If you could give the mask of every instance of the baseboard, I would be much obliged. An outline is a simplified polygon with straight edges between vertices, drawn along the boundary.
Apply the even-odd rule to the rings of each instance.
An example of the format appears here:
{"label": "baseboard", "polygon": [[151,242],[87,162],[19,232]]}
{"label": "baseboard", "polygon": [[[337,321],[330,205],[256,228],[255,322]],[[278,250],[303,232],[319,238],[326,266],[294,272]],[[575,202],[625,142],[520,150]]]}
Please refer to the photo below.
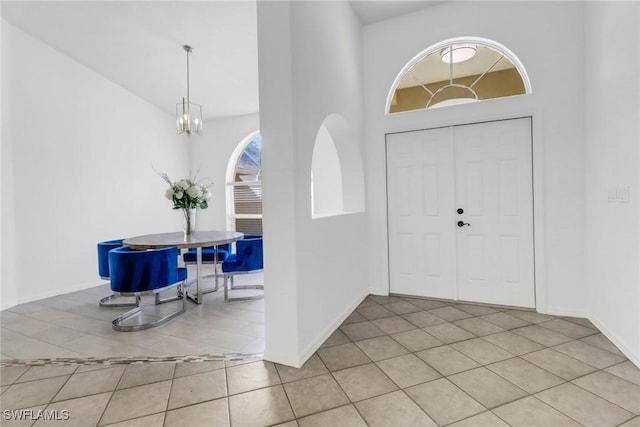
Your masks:
{"label": "baseboard", "polygon": [[9,300],[5,297],[3,297],[1,302],[0,305],[0,311],[6,310],[16,306],[17,305],[18,305],[17,301],[14,299]]}
{"label": "baseboard", "polygon": [[48,291],[29,296],[27,299],[23,300],[17,301],[12,305],[6,307],[2,306],[2,310],[9,309],[15,306],[28,303],[37,301],[43,299],[66,294],[87,289],[93,287],[105,284],[106,282],[102,280],[97,280],[62,288],[52,289]]}
{"label": "baseboard", "polygon": [[600,331],[604,335],[636,366],[640,369],[640,354],[635,354],[633,349],[628,346],[623,340],[614,333],[607,328],[600,320],[594,317],[588,318]]}
{"label": "baseboard", "polygon": [[275,351],[270,351],[268,347],[266,347],[263,356],[263,360],[285,365],[297,368],[300,368],[304,362],[301,363],[300,358],[292,355],[288,353],[283,353]]}
{"label": "baseboard", "polygon": [[593,325],[597,327],[599,331],[617,347],[633,364],[640,368],[640,354],[635,354],[633,349],[628,346],[623,340],[605,326],[605,324],[595,317],[586,312],[573,309],[569,309],[561,307],[548,307],[547,314],[559,316],[566,316],[584,318],[588,319]]}
{"label": "baseboard", "polygon": [[369,290],[366,290],[353,300],[341,314],[337,316],[335,320],[325,328],[321,334],[307,346],[300,354],[298,368],[302,366],[320,347],[335,331],[369,294]]}
{"label": "baseboard", "polygon": [[588,314],[585,311],[573,309],[573,308],[569,309],[564,307],[547,306],[546,313],[541,314],[547,314],[557,316],[565,316],[583,318],[589,318]]}
{"label": "baseboard", "polygon": [[384,288],[369,288],[369,294],[373,295],[382,296],[388,296],[389,294],[388,289]]}

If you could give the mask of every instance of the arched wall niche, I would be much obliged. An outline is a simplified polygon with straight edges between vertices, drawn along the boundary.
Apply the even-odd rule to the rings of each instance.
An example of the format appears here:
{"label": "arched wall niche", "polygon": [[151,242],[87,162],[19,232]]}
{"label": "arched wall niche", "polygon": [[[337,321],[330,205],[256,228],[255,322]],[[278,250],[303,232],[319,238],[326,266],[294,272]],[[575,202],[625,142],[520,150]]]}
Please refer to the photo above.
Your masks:
{"label": "arched wall niche", "polygon": [[[527,94],[532,92],[530,80],[522,62],[510,49],[500,43],[489,39],[477,37],[458,37],[445,40],[430,46],[413,57],[399,72],[389,90],[385,106],[385,115],[416,110],[440,107],[497,98]],[[459,58],[455,55],[464,51],[470,54]]]}
{"label": "arched wall niche", "polygon": [[364,211],[364,174],[361,155],[358,148],[355,137],[347,121],[340,114],[330,114],[322,122],[316,135],[313,152],[311,172],[311,218],[318,218],[339,215]]}

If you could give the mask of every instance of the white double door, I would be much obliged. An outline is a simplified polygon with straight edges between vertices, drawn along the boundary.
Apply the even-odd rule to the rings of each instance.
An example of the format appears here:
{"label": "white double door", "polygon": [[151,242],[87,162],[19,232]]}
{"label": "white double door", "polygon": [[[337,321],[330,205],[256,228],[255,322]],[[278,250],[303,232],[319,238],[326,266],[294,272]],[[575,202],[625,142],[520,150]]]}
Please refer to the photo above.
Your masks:
{"label": "white double door", "polygon": [[390,289],[392,293],[535,308],[532,170],[531,118],[498,121],[387,135],[387,173]]}

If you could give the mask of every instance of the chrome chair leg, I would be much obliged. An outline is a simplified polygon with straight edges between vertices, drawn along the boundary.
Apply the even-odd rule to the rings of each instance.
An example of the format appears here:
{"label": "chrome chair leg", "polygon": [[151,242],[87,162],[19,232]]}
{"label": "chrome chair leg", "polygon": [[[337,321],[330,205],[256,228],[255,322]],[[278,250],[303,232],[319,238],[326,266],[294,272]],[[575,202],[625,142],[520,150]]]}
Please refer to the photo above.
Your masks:
{"label": "chrome chair leg", "polygon": [[155,296],[155,304],[158,305],[182,299],[184,299],[184,293],[183,289],[177,289],[176,296],[163,298],[160,298],[160,293],[156,293]]}
{"label": "chrome chair leg", "polygon": [[224,277],[223,288],[224,286],[224,302],[255,300],[263,299],[265,297],[263,295],[259,295],[240,297],[229,297],[229,290],[258,289],[264,289],[264,285],[241,285],[235,286],[233,285],[234,279],[234,275],[225,274]]}
{"label": "chrome chair leg", "polygon": [[123,298],[127,298],[129,297],[124,297],[118,294],[114,293],[110,295],[99,300],[99,307],[109,307],[116,308],[136,306],[136,302],[118,302],[118,300]]}
{"label": "chrome chair leg", "polygon": [[[122,314],[112,321],[112,328],[117,331],[130,332],[147,329],[159,326],[176,317],[186,312],[186,298],[180,298],[182,302],[181,308],[168,314],[156,320],[150,322],[135,324],[125,324],[125,321],[134,317],[142,314],[142,307],[140,307],[140,295],[136,295],[136,308]],[[177,286],[179,294],[184,295],[185,290],[184,289],[185,284],[183,283]]]}
{"label": "chrome chair leg", "polygon": [[264,289],[264,285],[235,285],[234,281],[235,275],[230,275],[230,290],[234,290],[253,289]]}

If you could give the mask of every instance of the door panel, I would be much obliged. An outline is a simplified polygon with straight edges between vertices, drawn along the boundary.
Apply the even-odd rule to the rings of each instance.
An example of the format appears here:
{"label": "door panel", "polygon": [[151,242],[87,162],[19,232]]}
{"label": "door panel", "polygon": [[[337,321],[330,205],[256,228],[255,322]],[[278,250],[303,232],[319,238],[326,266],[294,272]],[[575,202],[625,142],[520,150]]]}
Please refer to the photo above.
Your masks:
{"label": "door panel", "polygon": [[[393,293],[530,307],[535,307],[533,268],[533,214],[530,118],[526,118],[387,135],[388,214],[390,289]],[[458,228],[458,220],[469,224]],[[464,209],[462,214],[455,213],[458,208]]]}
{"label": "door panel", "polygon": [[[471,225],[456,229],[457,250],[458,296],[462,300],[528,307],[535,307],[535,298],[533,273],[533,215],[530,119],[526,118],[454,127],[456,171],[456,206],[465,209],[465,213],[456,217]],[[484,263],[485,278],[478,280],[479,263]],[[479,237],[483,241],[484,257],[480,256],[477,248]]]}
{"label": "door panel", "polygon": [[454,259],[455,231],[450,219],[454,204],[452,159],[453,151],[451,127],[427,132],[415,132],[389,135],[387,150],[389,236],[390,251],[389,255],[390,269],[393,278],[392,292],[401,294],[418,295],[454,299]]}

